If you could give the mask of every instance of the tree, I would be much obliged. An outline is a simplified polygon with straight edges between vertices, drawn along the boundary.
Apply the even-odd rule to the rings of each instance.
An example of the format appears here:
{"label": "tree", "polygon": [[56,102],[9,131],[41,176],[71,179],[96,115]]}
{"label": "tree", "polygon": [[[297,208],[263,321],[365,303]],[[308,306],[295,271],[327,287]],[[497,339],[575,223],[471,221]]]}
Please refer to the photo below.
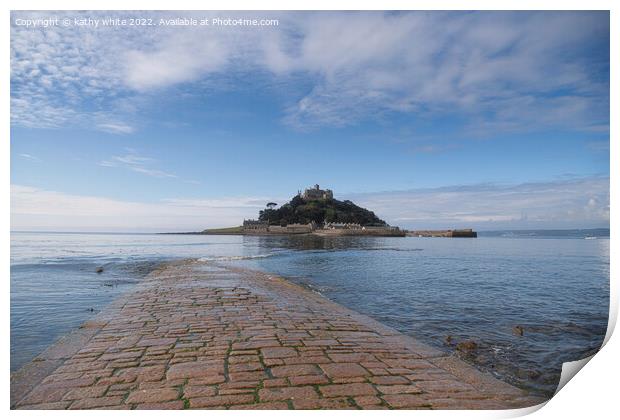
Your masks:
{"label": "tree", "polygon": [[328,222],[335,222],[337,219],[337,212],[336,210],[332,208],[328,208],[325,213],[325,221]]}
{"label": "tree", "polygon": [[386,226],[385,222],[377,217],[373,212],[358,206],[349,200],[341,201],[335,199],[327,200],[315,200],[307,201],[298,195],[296,195],[287,203],[278,208],[276,203],[267,203],[266,208],[259,212],[259,220],[267,222],[271,225],[283,225],[295,223],[299,223],[304,224],[314,222],[320,224],[325,221],[329,222],[346,223],[358,223],[364,226]]}

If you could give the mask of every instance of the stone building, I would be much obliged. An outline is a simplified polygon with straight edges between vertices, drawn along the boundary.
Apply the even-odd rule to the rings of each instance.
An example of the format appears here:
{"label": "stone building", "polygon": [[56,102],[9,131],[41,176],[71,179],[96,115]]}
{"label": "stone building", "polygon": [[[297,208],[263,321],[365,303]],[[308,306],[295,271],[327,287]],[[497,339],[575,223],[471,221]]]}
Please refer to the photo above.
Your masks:
{"label": "stone building", "polygon": [[244,220],[243,223],[243,229],[245,230],[256,231],[267,231],[269,226],[268,227],[268,222],[256,220]]}
{"label": "stone building", "polygon": [[315,184],[314,188],[307,188],[301,196],[305,200],[333,199],[333,194],[332,190],[328,189],[324,190],[320,189],[319,185]]}
{"label": "stone building", "polygon": [[323,228],[332,230],[339,229],[351,229],[355,230],[359,229],[363,229],[363,228],[360,224],[356,223],[343,223],[325,222]]}
{"label": "stone building", "polygon": [[285,226],[269,226],[268,230],[270,233],[293,234],[310,233],[314,231],[317,227],[316,223],[312,222],[307,224],[289,224]]}
{"label": "stone building", "polygon": [[243,225],[243,231],[247,233],[258,233],[262,234],[267,233],[286,234],[309,233],[317,229],[317,225],[314,222],[306,224],[289,224],[285,226],[269,225],[267,221],[251,220],[244,220]]}

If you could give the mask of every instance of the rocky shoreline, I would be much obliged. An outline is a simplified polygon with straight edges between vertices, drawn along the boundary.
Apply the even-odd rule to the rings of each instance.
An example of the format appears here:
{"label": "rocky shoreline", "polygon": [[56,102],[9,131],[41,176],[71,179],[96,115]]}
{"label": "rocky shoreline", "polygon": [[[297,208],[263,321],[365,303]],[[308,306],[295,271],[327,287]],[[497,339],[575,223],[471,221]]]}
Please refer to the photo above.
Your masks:
{"label": "rocky shoreline", "polygon": [[207,229],[203,231],[195,232],[184,232],[162,233],[160,234],[171,235],[231,235],[254,236],[295,236],[304,235],[327,236],[352,236],[395,237],[403,237],[407,236],[405,231],[398,229],[379,228],[369,229],[295,229],[286,230],[286,227],[279,227],[273,229],[253,230],[245,229],[241,226],[235,227],[216,229]]}

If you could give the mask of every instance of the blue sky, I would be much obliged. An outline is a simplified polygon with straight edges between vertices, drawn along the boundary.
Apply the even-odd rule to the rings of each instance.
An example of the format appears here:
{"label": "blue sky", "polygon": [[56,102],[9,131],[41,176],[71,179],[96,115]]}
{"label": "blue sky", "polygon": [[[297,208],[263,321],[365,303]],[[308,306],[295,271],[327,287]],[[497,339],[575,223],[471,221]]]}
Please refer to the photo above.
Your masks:
{"label": "blue sky", "polygon": [[[601,227],[609,224],[609,17],[608,13],[526,12],[291,13],[217,12],[213,16],[279,19],[279,25],[270,27],[24,28],[15,19],[82,16],[101,19],[114,13],[12,13],[11,44],[11,168],[13,229],[157,231],[231,225],[256,214],[266,201],[285,202],[299,189],[317,183],[334,189],[337,198],[349,198],[376,211],[390,223],[407,227],[541,228],[548,227]],[[153,19],[192,15],[186,12],[151,13]]]}

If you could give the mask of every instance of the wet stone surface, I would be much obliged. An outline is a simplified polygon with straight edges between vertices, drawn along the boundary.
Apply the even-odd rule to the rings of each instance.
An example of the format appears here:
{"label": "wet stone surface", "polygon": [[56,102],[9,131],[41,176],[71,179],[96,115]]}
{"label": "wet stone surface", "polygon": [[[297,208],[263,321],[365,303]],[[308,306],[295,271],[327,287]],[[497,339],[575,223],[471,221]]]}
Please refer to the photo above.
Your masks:
{"label": "wet stone surface", "polygon": [[[502,409],[532,406],[543,401],[476,370],[450,356],[429,348],[382,325],[279,278],[260,273],[213,267],[195,261],[168,265],[154,272],[133,291],[120,299],[84,328],[92,328],[88,340],[47,361],[54,367],[42,374],[30,365],[11,376],[11,408],[24,409],[395,409]],[[46,361],[44,352],[37,362]]]}

